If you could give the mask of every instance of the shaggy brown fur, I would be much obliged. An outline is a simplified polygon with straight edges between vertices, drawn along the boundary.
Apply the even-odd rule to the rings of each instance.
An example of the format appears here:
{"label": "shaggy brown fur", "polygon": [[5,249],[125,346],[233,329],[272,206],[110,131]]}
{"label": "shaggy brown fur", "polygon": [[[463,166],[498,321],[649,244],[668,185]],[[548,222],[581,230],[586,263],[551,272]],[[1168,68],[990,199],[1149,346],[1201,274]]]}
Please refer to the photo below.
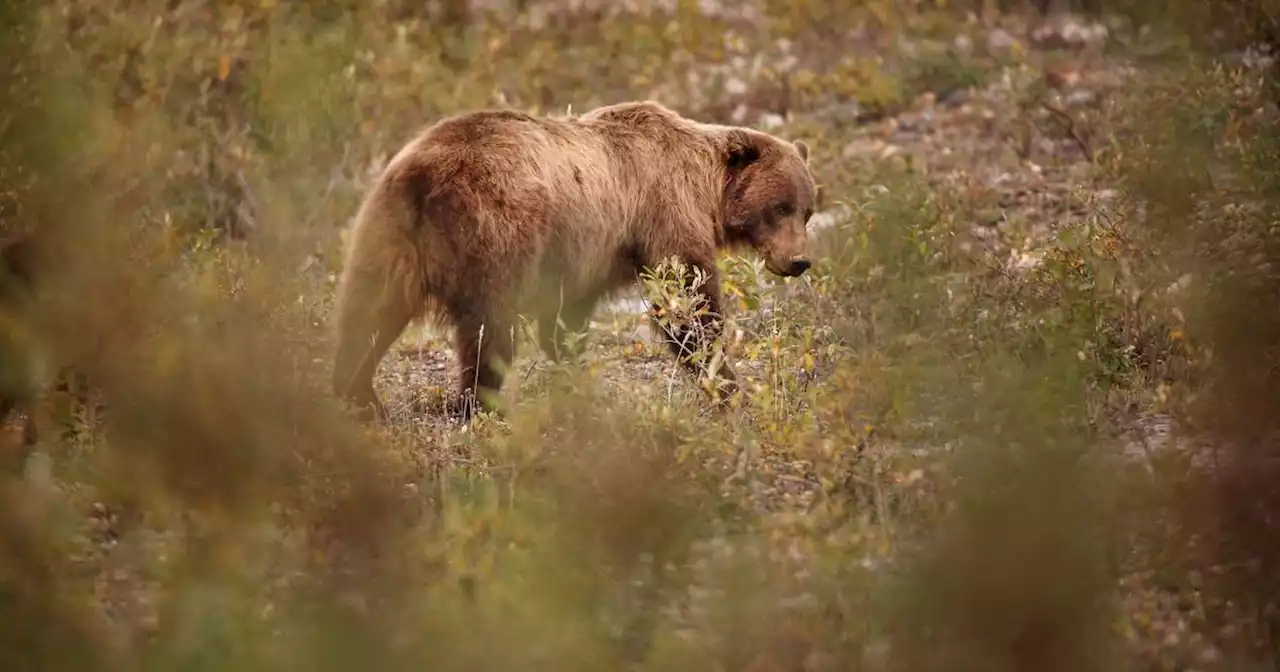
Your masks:
{"label": "shaggy brown fur", "polygon": [[[763,255],[768,269],[779,276],[797,276],[806,270],[806,224],[814,209],[815,185],[808,168],[809,148],[803,141],[790,142],[752,129],[695,122],[653,101],[604,106],[577,117],[536,117],[514,111],[486,110],[447,118],[426,129],[393,158],[359,209],[337,297],[337,346],[333,383],[336,395],[381,418],[383,414],[372,384],[376,365],[411,320],[429,315],[456,328],[460,415],[469,419],[472,400],[492,409],[485,398],[501,389],[504,368],[512,362],[517,307],[538,319],[540,347],[555,359],[561,351],[556,316],[569,331],[582,331],[600,298],[636,280],[638,272],[673,256],[704,271],[709,279],[699,290],[710,313],[699,331],[686,329],[668,339],[673,352],[691,370],[690,348],[709,345],[719,334],[720,291],[714,262],[718,249],[749,246]],[[734,390],[732,369],[721,367],[729,388]]]}

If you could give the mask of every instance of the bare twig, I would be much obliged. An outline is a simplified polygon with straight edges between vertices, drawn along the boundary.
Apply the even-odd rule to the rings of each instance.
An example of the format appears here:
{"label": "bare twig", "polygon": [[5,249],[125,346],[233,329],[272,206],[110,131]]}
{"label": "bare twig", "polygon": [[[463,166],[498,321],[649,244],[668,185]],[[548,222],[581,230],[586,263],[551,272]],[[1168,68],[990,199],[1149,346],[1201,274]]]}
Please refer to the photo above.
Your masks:
{"label": "bare twig", "polygon": [[1066,128],[1068,134],[1078,146],[1088,161],[1094,162],[1094,154],[1090,145],[1078,132],[1075,120],[1070,114],[1046,101],[1041,101],[1042,107],[1053,114],[1063,122]]}

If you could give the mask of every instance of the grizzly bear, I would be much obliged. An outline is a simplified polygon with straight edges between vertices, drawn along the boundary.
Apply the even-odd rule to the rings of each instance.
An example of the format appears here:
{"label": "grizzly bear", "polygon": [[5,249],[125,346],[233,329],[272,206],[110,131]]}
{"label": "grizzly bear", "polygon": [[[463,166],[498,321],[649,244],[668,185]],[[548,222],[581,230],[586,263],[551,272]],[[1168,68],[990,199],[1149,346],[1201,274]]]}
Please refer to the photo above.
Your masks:
{"label": "grizzly bear", "polygon": [[[459,380],[454,413],[466,422],[476,408],[491,410],[515,351],[515,323],[520,312],[538,321],[538,344],[551,359],[560,359],[564,342],[556,327],[580,333],[601,298],[637,280],[639,272],[672,257],[703,272],[705,280],[696,290],[705,307],[700,325],[681,326],[663,340],[687,370],[700,370],[691,355],[719,339],[721,296],[715,261],[719,249],[754,248],[776,276],[796,277],[808,270],[806,226],[815,206],[815,182],[809,170],[809,145],[745,127],[702,123],[682,116],[658,102],[644,101],[607,105],[575,117],[535,116],[511,110],[480,110],[446,118],[426,128],[391,159],[357,211],[336,298],[336,350],[332,382],[334,394],[358,408],[361,419],[386,417],[373,388],[374,369],[411,320],[428,319],[454,327]],[[737,391],[733,370],[725,365],[717,377],[729,395]]]}

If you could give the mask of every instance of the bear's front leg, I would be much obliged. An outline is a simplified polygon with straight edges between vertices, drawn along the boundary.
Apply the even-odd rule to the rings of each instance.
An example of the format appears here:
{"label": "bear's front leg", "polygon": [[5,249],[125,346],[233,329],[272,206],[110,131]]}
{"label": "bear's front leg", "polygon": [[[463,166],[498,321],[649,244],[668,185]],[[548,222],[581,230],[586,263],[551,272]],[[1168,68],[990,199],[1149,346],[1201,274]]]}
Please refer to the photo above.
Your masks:
{"label": "bear's front leg", "polygon": [[[652,327],[663,339],[682,366],[695,375],[705,372],[697,356],[702,353],[709,357],[717,346],[721,344],[724,321],[718,273],[713,263],[701,263],[693,265],[702,271],[704,282],[694,290],[701,300],[698,313],[693,324],[679,324],[660,320],[657,313],[658,306],[651,304],[650,319]],[[711,372],[717,406],[724,406],[739,391],[735,372],[725,356],[715,371]],[[684,279],[686,290],[694,283],[693,273]]]}

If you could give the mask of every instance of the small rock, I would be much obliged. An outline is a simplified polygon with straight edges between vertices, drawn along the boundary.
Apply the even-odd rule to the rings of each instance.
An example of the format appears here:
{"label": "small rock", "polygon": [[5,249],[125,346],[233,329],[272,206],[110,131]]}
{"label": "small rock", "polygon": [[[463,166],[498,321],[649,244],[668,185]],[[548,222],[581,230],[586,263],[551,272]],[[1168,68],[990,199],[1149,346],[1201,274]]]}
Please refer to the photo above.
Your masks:
{"label": "small rock", "polygon": [[779,128],[785,124],[785,120],[783,116],[779,114],[770,112],[762,114],[758,122],[758,123],[763,129],[772,130]]}
{"label": "small rock", "polygon": [[815,110],[812,114],[817,120],[824,124],[836,126],[843,124],[857,124],[863,113],[862,107],[854,100],[842,103],[831,104]]}
{"label": "small rock", "polygon": [[875,155],[880,153],[888,144],[882,140],[871,138],[857,139],[847,144],[842,151],[842,156],[847,159],[855,158],[861,156]]}
{"label": "small rock", "polygon": [[1009,32],[1003,29],[997,28],[989,33],[987,37],[987,50],[993,54],[1001,52],[1005,52],[1013,48],[1019,42]]}
{"label": "small rock", "polygon": [[1039,267],[1043,264],[1043,260],[1037,255],[1029,253],[1019,253],[1011,261],[1010,267],[1015,270],[1031,270]]}
{"label": "small rock", "polygon": [[833,226],[847,217],[850,213],[848,206],[840,205],[835,208],[816,213],[811,218],[809,224],[809,228],[811,232],[816,233],[820,232]]}
{"label": "small rock", "polygon": [[967,104],[972,96],[971,91],[965,88],[953,88],[940,92],[937,96],[937,103],[949,107],[958,108],[959,113],[965,115],[970,113],[971,109]]}
{"label": "small rock", "polygon": [[998,230],[992,226],[975,226],[970,228],[970,234],[977,239],[984,241],[992,239],[998,234]]}
{"label": "small rock", "polygon": [[1095,92],[1087,90],[1077,90],[1072,92],[1067,95],[1065,101],[1068,106],[1075,106],[1088,105],[1096,102],[1098,97]]}
{"label": "small rock", "polygon": [[735,77],[731,77],[725,82],[724,87],[725,93],[731,96],[740,96],[745,94],[749,89],[748,85],[741,78]]}
{"label": "small rock", "polygon": [[1215,665],[1221,662],[1223,658],[1221,651],[1214,646],[1210,645],[1202,650],[1199,655],[1200,661],[1205,664],[1210,665]]}
{"label": "small rock", "polygon": [[[904,130],[906,131],[896,133],[891,137],[892,143],[896,145],[910,145],[920,137],[923,133],[911,130]],[[896,153],[897,152],[892,152],[889,154]]]}
{"label": "small rock", "polygon": [[1033,30],[1030,36],[1032,42],[1038,46],[1045,49],[1076,48],[1097,44],[1105,40],[1109,35],[1109,31],[1105,25],[1100,23],[1085,24],[1073,19],[1068,19],[1060,22],[1044,24]]}
{"label": "small rock", "polygon": [[1240,59],[1241,63],[1247,68],[1258,70],[1266,70],[1271,68],[1276,62],[1276,56],[1272,54],[1269,45],[1261,45],[1261,48],[1250,46],[1245,50]]}
{"label": "small rock", "polygon": [[804,593],[796,596],[783,598],[779,600],[779,607],[785,610],[798,610],[813,609],[817,608],[818,604],[816,597],[809,593]]}
{"label": "small rock", "polygon": [[899,116],[898,123],[898,128],[901,132],[910,133],[918,132],[922,128],[924,120],[918,115],[912,114],[904,114]]}

